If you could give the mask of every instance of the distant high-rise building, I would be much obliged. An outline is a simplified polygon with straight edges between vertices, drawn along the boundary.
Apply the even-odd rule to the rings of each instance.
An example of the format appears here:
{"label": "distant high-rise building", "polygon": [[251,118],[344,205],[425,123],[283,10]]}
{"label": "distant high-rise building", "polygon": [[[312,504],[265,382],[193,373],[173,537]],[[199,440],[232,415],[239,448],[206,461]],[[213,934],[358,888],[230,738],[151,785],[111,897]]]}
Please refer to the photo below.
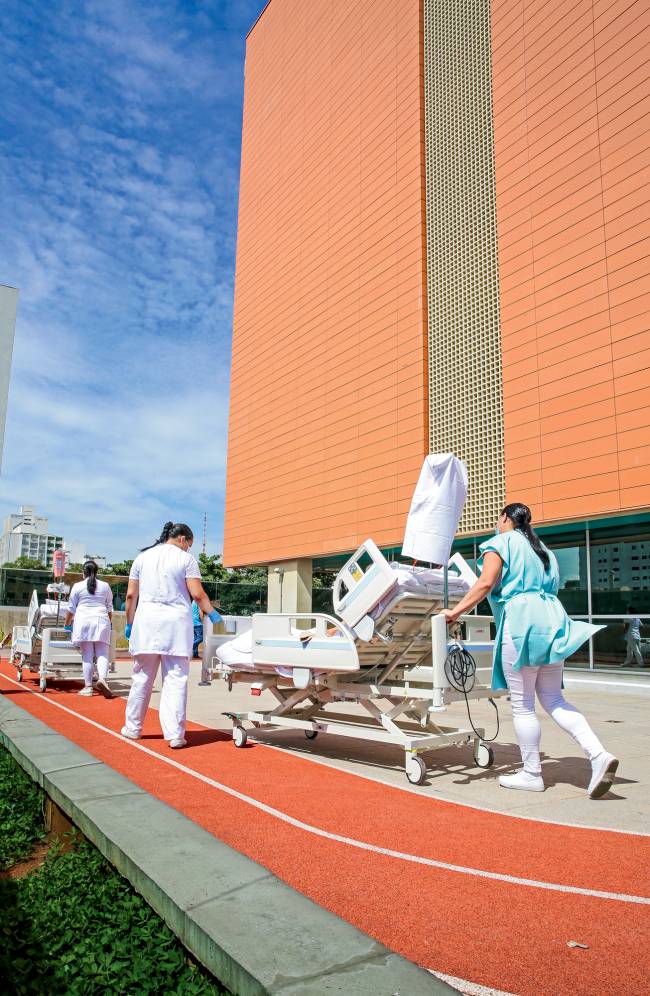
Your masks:
{"label": "distant high-rise building", "polygon": [[36,515],[33,507],[21,506],[19,513],[10,515],[5,517],[2,537],[0,539],[0,565],[13,562],[22,556],[38,561],[44,566],[51,566],[54,550],[63,548],[64,540],[62,536],[48,534],[48,518]]}

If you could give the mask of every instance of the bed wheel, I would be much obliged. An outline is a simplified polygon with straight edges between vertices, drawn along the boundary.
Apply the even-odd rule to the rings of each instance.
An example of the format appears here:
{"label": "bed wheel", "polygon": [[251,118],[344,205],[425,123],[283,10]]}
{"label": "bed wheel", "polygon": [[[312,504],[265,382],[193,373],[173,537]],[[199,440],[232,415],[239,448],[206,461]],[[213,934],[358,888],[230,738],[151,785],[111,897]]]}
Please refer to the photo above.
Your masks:
{"label": "bed wheel", "polygon": [[494,762],[494,756],[492,748],[481,742],[476,749],[474,755],[474,761],[476,766],[485,769],[490,768]]}
{"label": "bed wheel", "polygon": [[314,730],[305,730],[304,733],[305,733],[305,737],[309,740],[315,740],[318,735],[318,731]]}
{"label": "bed wheel", "polygon": [[45,678],[40,678],[39,685],[40,691],[45,694],[47,687],[47,682]]}
{"label": "bed wheel", "polygon": [[247,742],[247,732],[243,727],[239,726],[234,726],[233,729],[232,734],[234,745],[239,748],[245,747]]}
{"label": "bed wheel", "polygon": [[409,782],[417,785],[421,784],[425,781],[427,770],[424,762],[418,755],[413,755],[407,759],[406,766],[406,775]]}

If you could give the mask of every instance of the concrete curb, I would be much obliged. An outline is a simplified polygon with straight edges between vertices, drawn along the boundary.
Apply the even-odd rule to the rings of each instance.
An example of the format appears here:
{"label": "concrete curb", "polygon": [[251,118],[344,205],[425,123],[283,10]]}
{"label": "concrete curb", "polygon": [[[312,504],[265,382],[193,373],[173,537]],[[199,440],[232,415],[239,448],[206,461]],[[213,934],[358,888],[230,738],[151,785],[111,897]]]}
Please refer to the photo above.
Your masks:
{"label": "concrete curb", "polygon": [[235,851],[204,830],[0,695],[0,741],[54,802],[150,904],[197,959],[237,996],[322,996],[337,993],[347,996],[443,996],[457,991],[398,955],[289,887],[262,866]]}

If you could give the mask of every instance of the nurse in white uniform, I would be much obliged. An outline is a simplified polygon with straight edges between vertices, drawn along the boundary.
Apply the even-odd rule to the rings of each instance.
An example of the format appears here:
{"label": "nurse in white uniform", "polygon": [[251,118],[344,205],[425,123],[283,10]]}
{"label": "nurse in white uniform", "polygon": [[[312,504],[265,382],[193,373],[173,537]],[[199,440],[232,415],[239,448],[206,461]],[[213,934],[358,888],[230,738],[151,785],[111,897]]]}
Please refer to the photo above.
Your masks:
{"label": "nurse in white uniform", "polygon": [[[111,588],[107,583],[97,578],[97,563],[88,560],[83,567],[84,580],[73,585],[70,595],[68,611],[65,622],[65,628],[72,631],[72,643],[81,650],[84,681],[84,688],[78,693],[83,696],[92,696],[94,660],[96,659],[99,678],[96,684],[97,690],[107,698],[112,698],[113,694],[107,683],[111,634],[111,626],[113,606],[113,597]],[[74,620],[72,628],[69,624]]]}
{"label": "nurse in white uniform", "polygon": [[167,522],[157,543],[139,553],[132,565],[126,599],[126,635],[129,640],[129,650],[134,660],[132,684],[126,707],[125,724],[121,732],[126,738],[139,739],[158,667],[162,668],[162,691],[159,709],[159,717],[164,737],[172,749],[186,746],[185,734],[188,674],[194,634],[191,601],[195,601],[213,623],[220,621],[221,617],[213,608],[202,586],[198,563],[189,551],[193,542],[193,533],[187,525]]}

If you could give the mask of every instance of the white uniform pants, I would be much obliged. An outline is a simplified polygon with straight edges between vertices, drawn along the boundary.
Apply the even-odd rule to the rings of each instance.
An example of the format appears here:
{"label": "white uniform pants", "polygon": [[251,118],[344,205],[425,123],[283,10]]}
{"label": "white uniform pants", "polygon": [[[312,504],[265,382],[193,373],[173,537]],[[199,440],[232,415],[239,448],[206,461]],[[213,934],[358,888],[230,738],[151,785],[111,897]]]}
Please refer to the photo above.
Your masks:
{"label": "white uniform pants", "polygon": [[106,682],[108,674],[110,645],[108,643],[93,641],[83,641],[79,643],[82,659],[82,663],[84,682],[86,686],[92,686],[93,678],[93,668],[94,660],[96,659],[99,678]]}
{"label": "white uniform pants", "polygon": [[630,664],[635,664],[636,666],[643,667],[643,658],[640,649],[640,640],[637,638],[628,636],[626,639],[626,658],[624,662],[624,666]]}
{"label": "white uniform pants", "polygon": [[142,654],[134,657],[132,683],[126,707],[125,722],[126,729],[137,736],[141,735],[144,719],[149,703],[154,681],[160,664],[162,671],[162,690],[159,708],[159,716],[164,738],[169,741],[176,739],[183,739],[185,731],[189,661],[188,657],[152,654]]}
{"label": "white uniform pants", "polygon": [[605,749],[583,715],[564,699],[561,686],[564,662],[536,667],[524,666],[517,670],[512,667],[517,655],[507,623],[504,627],[502,647],[502,660],[504,672],[510,692],[514,726],[523,761],[525,771],[537,775],[541,773],[540,754],[541,727],[535,711],[535,692],[542,706],[555,722],[577,742],[590,761]]}

